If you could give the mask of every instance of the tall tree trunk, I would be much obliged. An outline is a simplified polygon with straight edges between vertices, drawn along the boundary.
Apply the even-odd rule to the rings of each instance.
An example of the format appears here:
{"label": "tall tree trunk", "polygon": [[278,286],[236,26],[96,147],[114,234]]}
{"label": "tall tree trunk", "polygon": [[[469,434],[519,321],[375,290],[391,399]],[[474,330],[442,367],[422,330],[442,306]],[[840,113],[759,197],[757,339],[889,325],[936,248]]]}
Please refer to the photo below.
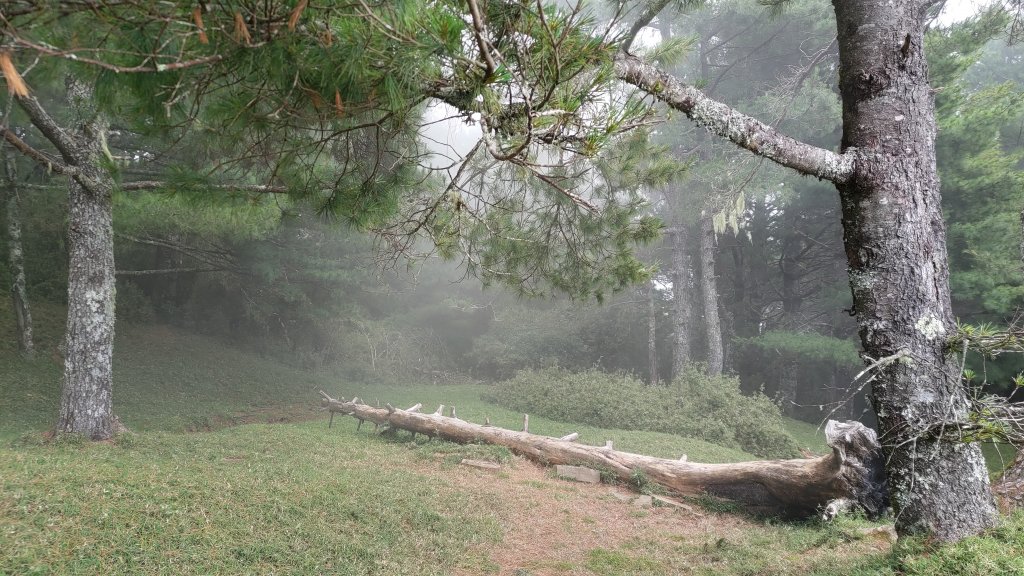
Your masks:
{"label": "tall tree trunk", "polygon": [[656,292],[654,280],[649,282],[648,291],[648,344],[649,366],[649,379],[650,385],[655,386],[659,385],[659,374],[657,342],[657,319]]}
{"label": "tall tree trunk", "polygon": [[928,82],[924,51],[924,1],[833,0],[837,19],[841,60],[840,84],[843,106],[843,149],[857,149],[854,177],[838,185],[843,209],[844,240],[849,263],[851,288],[863,346],[868,356],[880,362],[872,389],[899,534],[928,533],[941,540],[955,540],[992,526],[996,519],[985,463],[977,444],[936,441],[930,431],[943,422],[964,421],[969,406],[956,363],[944,346],[954,326],[948,282],[948,266],[935,155],[935,128],[933,97]]}
{"label": "tall tree trunk", "polygon": [[[800,312],[803,304],[800,292],[802,276],[800,259],[803,247],[798,232],[799,223],[794,210],[787,209],[784,214],[785,236],[782,241],[782,251],[778,263],[781,279],[781,290],[783,317],[782,324],[793,332],[801,332],[801,323]],[[794,352],[789,352],[780,361],[778,397],[783,412],[788,415],[793,415],[797,409],[796,401],[799,389],[800,361]]]}
{"label": "tall tree trunk", "polygon": [[25,357],[32,357],[34,353],[33,326],[26,285],[26,277],[24,267],[24,255],[21,234],[20,199],[18,185],[16,161],[13,153],[8,150],[6,145],[0,145],[0,163],[3,167],[6,193],[6,215],[9,270],[11,277],[11,290],[12,308],[15,318],[19,352]]}
{"label": "tall tree trunk", "polygon": [[1020,213],[1021,234],[1019,240],[1019,248],[1020,258],[1022,265],[1022,270],[1024,270],[1024,209],[1022,209]]}
{"label": "tall tree trunk", "polygon": [[799,362],[794,358],[783,358],[778,362],[779,368],[779,375],[778,398],[783,413],[792,416],[796,411],[797,406],[796,401],[799,389]]}
{"label": "tall tree trunk", "polygon": [[723,365],[723,354],[721,325],[718,308],[718,294],[715,273],[715,235],[711,215],[705,212],[700,217],[700,232],[701,282],[708,352],[707,361],[707,371],[709,375],[718,375],[722,373]]}
{"label": "tall tree trunk", "polygon": [[687,226],[684,222],[680,222],[676,227],[671,237],[672,241],[671,252],[673,279],[673,337],[672,380],[676,378],[690,361],[690,332],[692,325],[692,308],[690,275],[691,265],[691,259],[689,249],[689,236]]}
{"label": "tall tree trunk", "polygon": [[69,105],[80,128],[74,136],[78,149],[76,163],[91,184],[88,189],[74,178],[69,187],[69,219],[68,234],[69,256],[68,285],[68,311],[65,338],[65,357],[60,410],[57,428],[59,432],[82,434],[93,439],[107,439],[115,432],[112,408],[112,358],[115,312],[115,289],[112,214],[112,180],[100,166],[107,127],[106,122],[94,109],[92,89],[80,80],[70,78],[67,83]]}
{"label": "tall tree trunk", "polygon": [[844,238],[854,304],[864,351],[874,359],[872,396],[881,431],[899,534],[926,533],[939,540],[956,540],[979,532],[994,524],[996,515],[981,449],[975,444],[937,440],[942,424],[963,421],[968,411],[967,395],[959,379],[958,365],[946,353],[946,341],[954,327],[950,303],[948,266],[936,168],[934,106],[923,48],[927,9],[937,4],[937,0],[834,0],[840,56],[840,89],[843,108],[843,152],[839,154],[800,142],[701,93],[626,53],[616,58],[617,77],[643,89],[721,137],[795,171],[835,182],[843,208]]}

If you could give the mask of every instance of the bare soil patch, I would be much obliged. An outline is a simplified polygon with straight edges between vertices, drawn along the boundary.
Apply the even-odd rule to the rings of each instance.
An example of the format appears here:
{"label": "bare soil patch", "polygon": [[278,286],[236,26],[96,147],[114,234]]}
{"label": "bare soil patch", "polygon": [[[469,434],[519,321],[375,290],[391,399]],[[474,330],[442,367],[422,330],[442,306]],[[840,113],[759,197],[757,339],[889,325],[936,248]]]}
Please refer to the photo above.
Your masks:
{"label": "bare soil patch", "polygon": [[308,403],[275,406],[234,412],[226,415],[214,415],[204,418],[199,422],[194,423],[187,428],[187,432],[210,432],[241,425],[262,423],[275,424],[302,422],[324,418],[324,413],[313,407]]}
{"label": "bare soil patch", "polygon": [[[764,525],[741,515],[713,512],[694,505],[691,510],[667,506],[638,506],[633,502],[640,495],[624,486],[582,484],[555,477],[551,470],[522,458],[516,458],[498,473],[459,466],[453,470],[434,463],[424,463],[417,471],[450,484],[453,489],[473,491],[490,499],[504,532],[501,543],[480,545],[469,552],[472,557],[485,558],[486,572],[503,576],[547,576],[571,574],[593,574],[584,567],[591,552],[598,548],[610,550],[626,546],[641,554],[652,547],[667,553],[687,549],[696,554],[699,549],[741,540],[752,530],[765,530]],[[836,554],[834,549],[810,549],[793,558],[793,574],[802,573],[801,567]],[[859,555],[889,547],[873,539],[849,543],[844,553]],[[480,575],[482,566],[471,566],[455,573],[460,576]]]}

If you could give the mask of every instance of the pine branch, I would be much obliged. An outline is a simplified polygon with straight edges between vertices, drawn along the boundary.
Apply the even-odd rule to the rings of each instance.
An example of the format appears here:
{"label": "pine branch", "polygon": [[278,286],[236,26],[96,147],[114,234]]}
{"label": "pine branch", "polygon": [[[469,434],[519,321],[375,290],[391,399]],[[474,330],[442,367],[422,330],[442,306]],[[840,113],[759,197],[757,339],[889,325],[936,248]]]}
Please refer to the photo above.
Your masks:
{"label": "pine branch", "polygon": [[100,60],[77,55],[74,51],[66,50],[60,50],[16,37],[12,39],[15,44],[44,55],[58,57],[73,61],[87,64],[118,73],[146,73],[172,71],[212,64],[224,59],[224,55],[218,54],[181,61],[173,61],[168,63],[142,64],[134,66],[121,66]]}
{"label": "pine branch", "polygon": [[849,148],[845,153],[839,154],[801,142],[752,117],[743,114],[718,101],[712,99],[694,87],[683,84],[673,77],[631,55],[620,53],[615,59],[615,71],[618,78],[647,92],[676,110],[680,111],[697,124],[749,151],[804,174],[839,183],[847,181],[854,173],[855,150]]}
{"label": "pine branch", "polygon": [[[213,190],[276,194],[287,194],[290,190],[285,186],[279,186],[248,184],[210,184],[202,187]],[[173,183],[162,181],[156,181],[149,180],[145,181],[128,182],[121,185],[120,189],[124,191],[144,191],[172,187]]]}
{"label": "pine branch", "polygon": [[60,125],[57,121],[53,119],[43,107],[35,96],[30,95],[16,98],[17,103],[28,116],[32,123],[58,151],[69,165],[76,166],[81,163],[83,154],[82,146],[77,143]]}
{"label": "pine branch", "polygon": [[202,273],[224,271],[224,268],[204,268],[193,267],[189,268],[154,269],[146,270],[118,270],[114,273],[118,276],[141,276],[169,274]]}
{"label": "pine branch", "polygon": [[16,149],[48,170],[65,176],[76,177],[81,173],[78,169],[58,161],[48,156],[44,153],[32,147],[22,140],[11,130],[4,127],[0,127],[0,135]]}
{"label": "pine branch", "polygon": [[620,50],[625,53],[628,52],[640,31],[651,23],[658,14],[669,4],[671,0],[653,0],[636,20],[624,39],[621,45]]}
{"label": "pine branch", "polygon": [[476,0],[468,0],[469,7],[472,15],[473,30],[481,55],[484,59],[486,66],[487,78],[493,77],[497,69],[495,62],[491,54],[489,44],[486,38],[486,33],[482,15]]}

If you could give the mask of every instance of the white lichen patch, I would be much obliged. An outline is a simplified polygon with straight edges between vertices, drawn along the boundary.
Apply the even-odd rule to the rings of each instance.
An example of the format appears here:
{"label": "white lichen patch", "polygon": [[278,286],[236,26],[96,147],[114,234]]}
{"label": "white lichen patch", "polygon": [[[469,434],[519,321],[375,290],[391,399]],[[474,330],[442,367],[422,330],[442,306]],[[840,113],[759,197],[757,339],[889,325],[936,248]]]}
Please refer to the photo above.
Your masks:
{"label": "white lichen patch", "polygon": [[876,276],[870,272],[866,271],[850,271],[850,280],[853,290],[860,291],[871,290],[874,286],[876,282]]}
{"label": "white lichen patch", "polygon": [[918,319],[915,325],[916,330],[923,335],[930,341],[945,335],[946,331],[942,323],[934,314],[928,313]]}

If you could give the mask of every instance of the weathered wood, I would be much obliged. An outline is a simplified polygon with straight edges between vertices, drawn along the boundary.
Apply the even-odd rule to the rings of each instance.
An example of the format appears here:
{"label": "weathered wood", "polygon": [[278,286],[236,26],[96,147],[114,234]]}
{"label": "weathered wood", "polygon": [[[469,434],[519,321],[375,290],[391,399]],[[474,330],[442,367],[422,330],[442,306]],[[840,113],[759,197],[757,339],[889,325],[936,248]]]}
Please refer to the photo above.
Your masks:
{"label": "weathered wood", "polygon": [[588,483],[601,483],[600,471],[585,467],[559,464],[555,466],[556,475],[565,478]]}
{"label": "weathered wood", "polygon": [[649,495],[642,495],[633,500],[633,505],[637,507],[649,507],[653,506],[653,498]]}
{"label": "weathered wood", "polygon": [[1024,449],[1017,452],[1014,462],[1004,471],[999,481],[993,484],[992,489],[1000,507],[1006,514],[1017,508],[1024,508]]}
{"label": "weathered wood", "polygon": [[322,404],[327,410],[350,415],[395,429],[421,433],[460,443],[483,442],[505,446],[515,453],[548,465],[566,464],[585,465],[610,473],[623,482],[632,482],[638,473],[648,480],[681,495],[709,494],[742,503],[751,511],[786,516],[809,516],[817,513],[833,500],[845,498],[854,502],[870,516],[878,516],[886,508],[888,496],[878,442],[874,431],[857,422],[829,422],[825,431],[832,453],[818,458],[709,464],[671,460],[612,450],[603,446],[591,446],[550,437],[477,424],[436,414],[414,413],[397,409],[384,409],[335,400],[321,390]]}
{"label": "weathered wood", "polygon": [[677,500],[658,495],[651,495],[653,501],[658,503],[663,506],[675,508],[691,513],[695,512],[694,508]]}

